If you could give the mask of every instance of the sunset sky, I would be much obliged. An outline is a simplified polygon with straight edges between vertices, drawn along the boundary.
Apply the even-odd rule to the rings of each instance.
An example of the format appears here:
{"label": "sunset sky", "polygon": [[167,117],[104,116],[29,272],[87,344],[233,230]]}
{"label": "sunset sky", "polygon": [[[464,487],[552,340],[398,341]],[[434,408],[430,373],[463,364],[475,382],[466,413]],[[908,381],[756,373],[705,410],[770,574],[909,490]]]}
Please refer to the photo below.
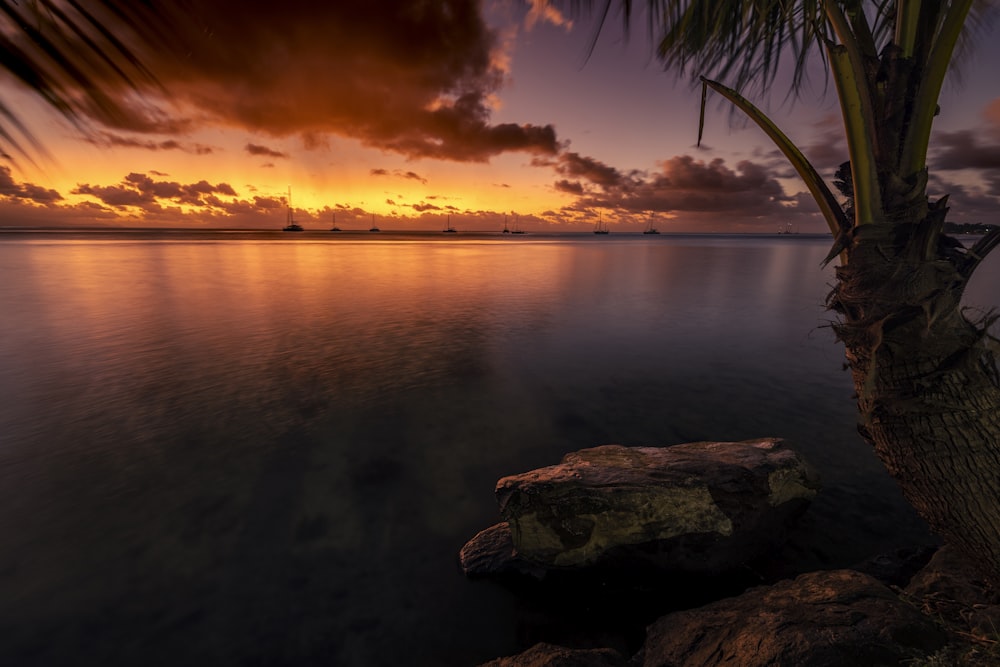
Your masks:
{"label": "sunset sky", "polygon": [[[595,21],[563,15],[540,2],[498,1],[317,3],[294,0],[274,4],[215,0],[199,3],[199,38],[184,58],[146,53],[145,61],[163,86],[163,92],[119,93],[131,113],[108,122],[94,121],[85,135],[10,83],[0,82],[0,93],[51,154],[31,161],[13,154],[0,162],[0,225],[109,225],[139,227],[280,228],[285,222],[285,196],[290,186],[298,222],[308,229],[344,228],[367,228],[374,213],[382,229],[441,229],[449,216],[458,230],[500,229],[505,214],[518,216],[523,229],[590,230],[600,215],[616,231],[639,231],[652,219],[661,231],[771,232],[790,221],[802,232],[827,229],[790,168],[756,127],[734,122],[718,99],[710,102],[704,145],[695,147],[700,93],[655,62],[641,15],[627,42],[613,16],[588,59]],[[962,83],[947,86],[936,123],[931,159],[931,195],[951,194],[952,221],[1000,223],[1000,28],[983,32],[962,67]],[[830,177],[846,156],[836,101],[819,74],[798,103],[785,100],[784,91],[754,101],[771,113],[823,174]]]}

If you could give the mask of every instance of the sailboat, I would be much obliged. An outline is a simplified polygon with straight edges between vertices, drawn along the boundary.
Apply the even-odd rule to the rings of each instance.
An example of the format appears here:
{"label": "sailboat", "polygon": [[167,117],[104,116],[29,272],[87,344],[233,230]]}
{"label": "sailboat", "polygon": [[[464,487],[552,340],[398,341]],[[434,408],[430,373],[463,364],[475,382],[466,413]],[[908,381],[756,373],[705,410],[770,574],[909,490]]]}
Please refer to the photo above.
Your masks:
{"label": "sailboat", "polygon": [[288,206],[287,215],[287,224],[282,230],[286,232],[300,232],[305,230],[294,221],[294,210],[291,201],[291,190],[289,185],[288,192],[288,198],[287,202]]}
{"label": "sailboat", "polygon": [[511,233],[508,227],[507,222],[507,216],[505,213],[504,220],[504,227],[502,231],[503,234],[507,234]]}
{"label": "sailboat", "polygon": [[343,231],[337,226],[336,221],[336,216],[335,211],[332,215],[332,221],[333,225],[330,231],[337,232]]}
{"label": "sailboat", "polygon": [[450,223],[450,215],[449,213],[447,220],[447,225],[446,229],[442,230],[445,233],[456,233],[457,230],[452,227]]}
{"label": "sailboat", "polygon": [[605,226],[603,226],[602,216],[600,216],[597,225],[593,231],[594,234],[609,234],[609,229]]}
{"label": "sailboat", "polygon": [[519,226],[519,218],[515,215],[514,228],[511,233],[514,234],[525,234],[524,230],[521,230]]}
{"label": "sailboat", "polygon": [[376,226],[375,221],[375,215],[373,212],[372,217],[372,227],[368,230],[371,232],[380,232],[380,229]]}
{"label": "sailboat", "polygon": [[646,228],[643,232],[643,234],[657,234],[661,233],[653,226],[653,220],[651,218]]}

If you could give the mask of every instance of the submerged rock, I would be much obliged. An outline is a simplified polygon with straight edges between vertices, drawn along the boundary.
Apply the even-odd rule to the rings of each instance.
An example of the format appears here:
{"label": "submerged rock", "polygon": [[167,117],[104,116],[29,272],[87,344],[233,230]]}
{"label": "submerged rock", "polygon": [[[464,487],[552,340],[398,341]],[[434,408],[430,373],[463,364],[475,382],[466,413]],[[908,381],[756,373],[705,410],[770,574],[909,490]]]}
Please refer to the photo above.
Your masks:
{"label": "submerged rock", "polygon": [[946,642],[945,633],[931,620],[872,577],[852,570],[837,570],[810,573],[766,587],[754,588],[737,597],[723,600],[696,609],[672,613],[659,619],[648,628],[646,642],[637,662],[647,667],[661,666],[706,667],[727,664],[749,667],[769,665],[794,665],[798,667],[834,667],[844,665],[896,665],[909,658],[922,657],[941,648]]}
{"label": "submerged rock", "polygon": [[518,559],[547,568],[581,568],[597,564],[629,566],[638,563],[674,570],[708,573],[727,571],[759,555],[783,539],[786,525],[806,507],[820,486],[814,473],[795,452],[782,445],[779,439],[769,438],[739,442],[698,442],[666,447],[625,447],[611,444],[567,454],[560,464],[501,479],[496,488],[501,514],[508,524],[515,555]]}

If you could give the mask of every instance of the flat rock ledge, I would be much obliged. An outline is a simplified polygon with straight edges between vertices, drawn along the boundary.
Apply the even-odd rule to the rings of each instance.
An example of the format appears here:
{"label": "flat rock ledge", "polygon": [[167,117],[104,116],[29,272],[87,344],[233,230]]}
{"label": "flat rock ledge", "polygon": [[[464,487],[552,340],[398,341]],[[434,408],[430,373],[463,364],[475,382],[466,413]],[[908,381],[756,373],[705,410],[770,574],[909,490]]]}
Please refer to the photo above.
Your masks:
{"label": "flat rock ledge", "polygon": [[730,571],[782,542],[789,524],[807,507],[819,488],[818,478],[801,457],[775,437],[735,442],[695,442],[666,447],[630,447],[607,445],[567,454],[559,464],[500,479],[495,490],[503,521],[481,532],[466,544],[458,557],[464,573],[471,577],[518,572],[536,575],[549,569],[584,569],[592,566],[629,568],[646,565],[664,570],[708,574]]}

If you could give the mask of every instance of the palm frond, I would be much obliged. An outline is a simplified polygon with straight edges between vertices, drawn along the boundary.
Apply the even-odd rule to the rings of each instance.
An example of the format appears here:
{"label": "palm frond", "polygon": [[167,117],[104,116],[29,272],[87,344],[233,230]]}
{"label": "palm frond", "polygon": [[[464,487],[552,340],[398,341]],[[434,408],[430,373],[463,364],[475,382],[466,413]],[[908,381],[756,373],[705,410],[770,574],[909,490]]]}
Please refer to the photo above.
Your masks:
{"label": "palm frond", "polygon": [[[772,85],[790,74],[789,93],[794,96],[802,91],[814,59],[827,65],[824,40],[834,37],[826,19],[826,0],[645,0],[565,0],[576,14],[595,14],[598,18],[598,32],[611,14],[611,8],[618,5],[626,32],[640,10],[645,12],[650,36],[657,47],[657,54],[664,66],[696,82],[701,75],[722,81],[748,95],[769,92]],[[853,34],[866,58],[876,58],[896,36],[899,0],[833,0],[848,18]],[[974,0],[966,32],[957,47],[958,63],[975,35],[991,24],[999,6],[989,0]],[[914,25],[909,32],[926,30],[928,26]]]}
{"label": "palm frond", "polygon": [[[81,130],[86,131],[92,118],[107,122],[127,116],[119,91],[158,85],[154,75],[143,65],[140,50],[180,48],[175,39],[183,20],[183,2],[161,3],[145,0],[0,0],[0,67],[24,88],[33,93]],[[0,144],[25,157],[44,152],[12,110],[12,105],[0,99]],[[20,137],[32,147],[28,150],[15,137]]]}

